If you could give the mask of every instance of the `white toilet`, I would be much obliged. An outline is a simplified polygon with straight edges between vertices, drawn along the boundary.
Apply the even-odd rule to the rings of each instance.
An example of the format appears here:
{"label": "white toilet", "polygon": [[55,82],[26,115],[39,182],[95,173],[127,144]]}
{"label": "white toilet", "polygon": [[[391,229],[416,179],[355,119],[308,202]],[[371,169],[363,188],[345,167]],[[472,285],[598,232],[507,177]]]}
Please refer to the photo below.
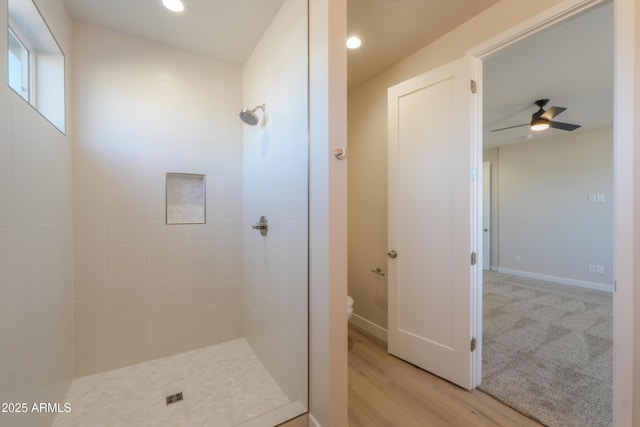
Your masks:
{"label": "white toilet", "polygon": [[347,297],[347,319],[348,321],[351,317],[353,313],[353,307],[354,301],[352,297],[348,296]]}

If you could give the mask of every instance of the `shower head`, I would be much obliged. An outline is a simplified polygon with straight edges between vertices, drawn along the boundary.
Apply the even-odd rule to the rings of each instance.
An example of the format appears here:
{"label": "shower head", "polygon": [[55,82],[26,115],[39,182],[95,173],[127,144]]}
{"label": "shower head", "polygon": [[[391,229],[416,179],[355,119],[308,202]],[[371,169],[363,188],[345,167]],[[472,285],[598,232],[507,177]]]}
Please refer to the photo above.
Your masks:
{"label": "shower head", "polygon": [[259,122],[259,118],[255,112],[259,109],[265,110],[265,103],[250,110],[245,108],[240,111],[239,116],[243,122],[249,125],[255,126]]}

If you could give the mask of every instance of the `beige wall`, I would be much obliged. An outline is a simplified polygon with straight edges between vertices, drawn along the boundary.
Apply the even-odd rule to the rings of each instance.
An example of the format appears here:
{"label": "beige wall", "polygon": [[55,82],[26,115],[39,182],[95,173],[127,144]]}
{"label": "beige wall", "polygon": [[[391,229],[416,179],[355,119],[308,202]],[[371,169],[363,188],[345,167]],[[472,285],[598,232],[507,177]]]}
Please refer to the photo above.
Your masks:
{"label": "beige wall", "polygon": [[[242,104],[242,72],[240,67],[171,49],[118,33],[80,23],[73,23],[74,148],[74,365],[75,377],[120,367],[226,341],[243,336],[242,195],[242,125],[237,116]],[[206,225],[165,225],[165,172],[206,174]]]}
{"label": "beige wall", "polygon": [[[286,0],[243,68],[243,104],[247,109],[266,103],[266,112],[256,112],[261,120],[257,126],[244,125],[243,171],[244,219],[245,336],[250,345],[290,399],[307,405],[308,317],[308,238],[308,159],[307,56],[307,0]],[[265,215],[270,223],[266,237],[250,227]]]}
{"label": "beige wall", "polygon": [[[353,322],[360,325],[363,321],[372,323],[383,329],[387,328],[387,222],[387,151],[386,122],[387,116],[386,89],[384,93],[385,99],[382,103],[378,90],[350,92],[348,106],[348,130],[349,152],[348,185],[349,190],[348,203],[348,241],[349,251],[348,272],[349,294],[354,300],[354,313]],[[379,267],[386,275],[382,276],[370,272]],[[387,339],[384,335],[377,334],[380,338]]]}
{"label": "beige wall", "polygon": [[[28,402],[29,406],[34,402],[62,402],[72,377],[72,310],[71,301],[72,289],[71,138],[62,134],[25,101],[7,87],[7,53],[0,55],[0,201],[0,308],[0,402]],[[67,65],[71,59],[69,18],[61,1],[36,1],[51,30],[65,54]],[[14,416],[0,412],[0,425],[50,425],[55,414],[18,414]],[[0,46],[7,46],[7,0],[0,0]],[[70,80],[67,67],[66,86],[67,120],[69,125]]]}
{"label": "beige wall", "polygon": [[[499,265],[499,271],[533,277],[544,277],[562,283],[613,290],[613,132],[612,127],[594,130],[570,133],[552,138],[499,147],[498,162],[494,164],[493,172],[499,173],[497,199],[499,222]],[[602,274],[587,271],[589,264],[604,266]],[[590,195],[604,194],[604,202],[589,202]],[[514,259],[515,255],[520,256],[520,262]]]}

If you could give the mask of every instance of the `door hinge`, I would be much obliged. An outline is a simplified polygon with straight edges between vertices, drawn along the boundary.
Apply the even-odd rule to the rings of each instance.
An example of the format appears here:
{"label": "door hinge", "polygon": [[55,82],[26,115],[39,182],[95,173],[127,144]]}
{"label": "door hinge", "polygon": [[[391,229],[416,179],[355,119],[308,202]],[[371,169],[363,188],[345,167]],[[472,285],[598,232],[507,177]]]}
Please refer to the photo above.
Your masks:
{"label": "door hinge", "polygon": [[470,89],[473,94],[476,94],[477,92],[477,84],[475,80],[470,80]]}
{"label": "door hinge", "polygon": [[473,266],[477,264],[477,254],[476,252],[472,252],[471,255],[471,265]]}
{"label": "door hinge", "polygon": [[472,166],[470,176],[472,181],[474,181],[476,180],[478,175],[478,171],[476,166]]}
{"label": "door hinge", "polygon": [[471,340],[470,347],[470,351],[472,352],[476,349],[477,345],[477,341],[476,338],[472,338]]}

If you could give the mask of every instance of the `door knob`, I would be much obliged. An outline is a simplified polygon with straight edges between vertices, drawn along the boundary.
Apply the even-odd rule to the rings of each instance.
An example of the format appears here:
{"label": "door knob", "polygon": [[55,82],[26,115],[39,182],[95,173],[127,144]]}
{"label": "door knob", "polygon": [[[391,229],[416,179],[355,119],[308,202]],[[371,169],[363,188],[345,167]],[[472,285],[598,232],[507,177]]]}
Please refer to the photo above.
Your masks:
{"label": "door knob", "polygon": [[394,250],[392,250],[387,253],[387,254],[389,258],[393,259],[397,258],[398,255],[396,251]]}

